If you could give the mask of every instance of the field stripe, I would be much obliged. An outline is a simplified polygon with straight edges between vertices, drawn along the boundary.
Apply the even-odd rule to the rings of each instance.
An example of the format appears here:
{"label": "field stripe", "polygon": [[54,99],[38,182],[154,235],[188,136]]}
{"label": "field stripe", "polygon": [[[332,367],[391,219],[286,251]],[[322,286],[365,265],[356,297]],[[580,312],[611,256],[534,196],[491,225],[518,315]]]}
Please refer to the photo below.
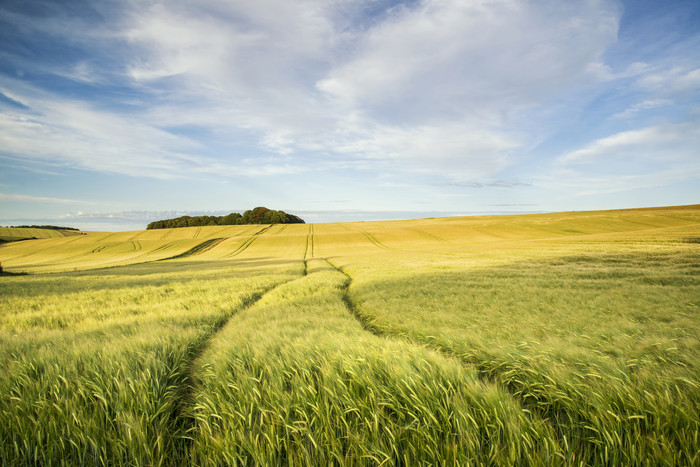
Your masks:
{"label": "field stripe", "polygon": [[409,229],[425,237],[439,242],[446,243],[453,243],[451,242],[431,233],[418,229]]}
{"label": "field stripe", "polygon": [[374,235],[366,231],[362,231],[356,230],[344,224],[337,224],[346,230],[355,233],[359,233],[365,237],[370,243],[379,248],[384,249],[392,249],[387,246],[376,238]]}
{"label": "field stripe", "polygon": [[315,246],[314,236],[315,236],[314,230],[314,226],[310,224],[310,233],[311,231],[310,238],[310,254],[312,258],[315,256],[314,248]]}
{"label": "field stripe", "polygon": [[98,253],[108,248],[115,246],[119,244],[118,242],[110,242],[108,243],[97,247],[90,252],[93,253]]}
{"label": "field stripe", "polygon": [[96,243],[101,243],[108,239],[108,238],[120,235],[122,233],[120,232],[113,232],[115,233],[111,233],[97,240],[96,239]]}
{"label": "field stripe", "polygon": [[305,248],[303,258],[303,276],[306,276],[308,273],[308,263],[307,258],[314,258],[314,230],[313,225],[309,225],[309,231],[307,235],[306,240]]}
{"label": "field stripe", "polygon": [[373,235],[365,231],[363,231],[359,232],[373,244],[379,248],[384,249],[389,249],[389,247],[384,244],[380,241]]}
{"label": "field stripe", "polygon": [[389,335],[384,330],[375,325],[372,319],[366,315],[360,313],[358,309],[352,300],[349,294],[349,289],[352,283],[352,277],[341,267],[334,264],[326,258],[322,259],[340,273],[346,277],[346,281],[342,289],[342,299],[346,307],[352,316],[361,324],[362,328],[371,333],[378,336],[384,336]]}
{"label": "field stripe", "polygon": [[492,384],[497,381],[501,389],[531,419],[547,427],[558,443],[560,449],[563,453],[566,440],[562,438],[562,434],[551,420],[543,415],[535,402],[528,402],[526,393],[515,393],[506,385],[496,379],[498,375],[493,375],[476,362],[462,357],[447,349],[430,341],[424,341],[413,336],[393,332],[376,324],[376,319],[371,316],[361,312],[350,296],[349,291],[352,281],[352,277],[343,268],[336,265],[324,258],[326,262],[341,274],[345,275],[347,279],[341,290],[342,294],[342,299],[349,313],[357,319],[363,329],[379,337],[397,339],[411,345],[424,346],[436,351],[449,359],[456,361],[469,368],[475,370],[482,382]]}
{"label": "field stripe", "polygon": [[182,445],[182,452],[188,452],[195,438],[197,427],[197,421],[194,415],[194,408],[195,396],[198,386],[196,374],[201,366],[201,360],[203,355],[209,347],[211,343],[222,330],[230,321],[233,316],[253,306],[267,294],[279,287],[298,279],[298,278],[285,281],[253,294],[243,300],[241,305],[230,313],[224,316],[215,323],[211,330],[202,336],[191,348],[189,352],[190,356],[189,360],[181,367],[185,376],[178,390],[179,397],[173,408],[173,418],[179,422],[174,424],[182,428],[182,435],[178,440]]}
{"label": "field stripe", "polygon": [[225,240],[225,238],[216,238],[212,239],[206,240],[192,248],[180,254],[170,257],[159,260],[160,261],[164,261],[179,258],[187,257],[196,255],[201,254],[213,248],[217,245]]}
{"label": "field stripe", "polygon": [[240,254],[248,248],[259,236],[263,234],[271,228],[272,228],[272,225],[260,229],[256,232],[233,252],[223,257],[224,258],[228,258],[236,256]]}

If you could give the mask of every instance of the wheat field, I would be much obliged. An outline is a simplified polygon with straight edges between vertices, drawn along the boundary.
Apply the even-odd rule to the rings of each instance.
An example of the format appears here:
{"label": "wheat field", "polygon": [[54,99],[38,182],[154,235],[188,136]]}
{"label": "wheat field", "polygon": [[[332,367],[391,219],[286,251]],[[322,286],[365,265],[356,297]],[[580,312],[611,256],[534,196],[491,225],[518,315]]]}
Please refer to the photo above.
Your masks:
{"label": "wheat field", "polygon": [[[5,465],[595,465],[697,465],[700,461],[700,205],[667,208],[348,223],[202,227],[62,236],[58,233],[0,245],[0,366],[0,464]],[[29,237],[29,233],[3,228],[2,237]]]}

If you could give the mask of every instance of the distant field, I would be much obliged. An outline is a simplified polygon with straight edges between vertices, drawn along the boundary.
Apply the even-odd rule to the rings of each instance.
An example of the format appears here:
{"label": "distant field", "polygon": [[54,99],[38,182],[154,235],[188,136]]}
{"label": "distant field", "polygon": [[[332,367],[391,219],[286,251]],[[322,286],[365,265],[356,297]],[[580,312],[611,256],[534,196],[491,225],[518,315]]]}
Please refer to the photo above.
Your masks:
{"label": "distant field", "polygon": [[406,221],[205,227],[61,236],[1,244],[0,261],[6,271],[30,274],[0,277],[0,452],[3,465],[68,464],[132,465],[325,464],[698,465],[700,458],[700,206],[509,216],[456,217]]}
{"label": "distant field", "polygon": [[20,228],[0,227],[0,243],[29,239],[50,238],[64,237],[68,236],[81,235],[81,232],[72,230],[54,229],[26,228]]}

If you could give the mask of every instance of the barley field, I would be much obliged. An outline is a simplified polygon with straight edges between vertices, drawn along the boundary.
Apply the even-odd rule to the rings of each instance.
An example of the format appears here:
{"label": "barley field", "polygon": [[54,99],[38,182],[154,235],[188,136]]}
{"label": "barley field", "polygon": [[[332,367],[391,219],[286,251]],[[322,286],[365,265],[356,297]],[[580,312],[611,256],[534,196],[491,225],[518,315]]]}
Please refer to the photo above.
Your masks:
{"label": "barley field", "polygon": [[1,236],[31,238],[0,245],[0,436],[0,465],[700,465],[700,205],[663,208],[505,216],[479,216],[379,222],[204,227],[71,235],[0,231]]}

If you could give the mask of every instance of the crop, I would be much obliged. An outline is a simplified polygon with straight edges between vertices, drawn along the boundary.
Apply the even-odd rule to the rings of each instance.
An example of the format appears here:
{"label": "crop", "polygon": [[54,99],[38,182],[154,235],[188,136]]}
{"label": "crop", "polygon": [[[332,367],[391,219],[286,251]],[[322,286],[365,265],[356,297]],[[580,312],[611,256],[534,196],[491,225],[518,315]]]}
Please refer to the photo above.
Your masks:
{"label": "crop", "polygon": [[700,207],[335,224],[197,227],[32,240],[0,245],[0,260],[8,271],[36,274],[0,277],[0,458],[5,465],[80,463],[122,465],[312,464],[693,465],[700,462],[700,249]]}
{"label": "crop", "polygon": [[275,288],[252,307],[236,315],[216,337],[201,358],[192,416],[196,419],[193,459],[198,463],[274,465],[287,462],[316,464],[355,462],[410,464],[418,459],[431,463],[487,463],[510,464],[525,461],[558,459],[559,452],[551,432],[539,422],[530,420],[504,391],[493,384],[481,381],[474,370],[428,349],[399,340],[378,337],[364,330],[343,302],[347,277],[328,264],[316,260],[310,266],[311,274]]}
{"label": "crop", "polygon": [[0,284],[0,307],[3,311],[0,334],[0,458],[7,465],[96,464],[163,465],[181,457],[185,428],[178,416],[186,393],[191,363],[208,339],[231,315],[254,301],[268,289],[298,274],[298,270],[277,270],[261,274],[259,270],[226,270],[192,277],[190,272],[167,272],[162,269],[156,274],[141,274],[136,270],[93,275],[6,277]]}

